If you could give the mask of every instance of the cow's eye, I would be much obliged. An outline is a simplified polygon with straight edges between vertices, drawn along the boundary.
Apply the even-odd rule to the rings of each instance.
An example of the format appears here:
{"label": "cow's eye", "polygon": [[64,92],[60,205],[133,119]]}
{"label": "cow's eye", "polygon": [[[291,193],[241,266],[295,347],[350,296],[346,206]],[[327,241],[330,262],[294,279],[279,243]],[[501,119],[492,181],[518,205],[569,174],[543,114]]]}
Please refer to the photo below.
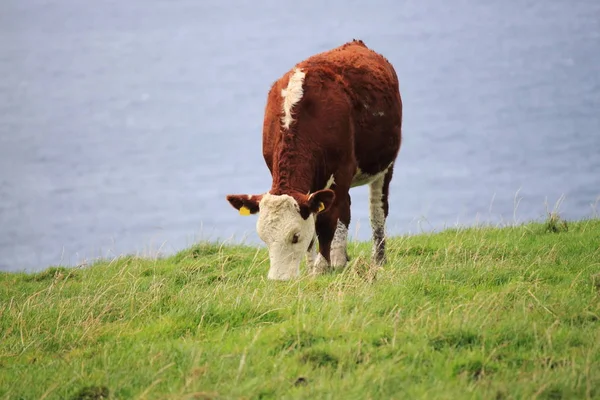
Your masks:
{"label": "cow's eye", "polygon": [[292,238],[292,244],[294,244],[298,243],[299,239],[299,234],[297,233],[295,233]]}

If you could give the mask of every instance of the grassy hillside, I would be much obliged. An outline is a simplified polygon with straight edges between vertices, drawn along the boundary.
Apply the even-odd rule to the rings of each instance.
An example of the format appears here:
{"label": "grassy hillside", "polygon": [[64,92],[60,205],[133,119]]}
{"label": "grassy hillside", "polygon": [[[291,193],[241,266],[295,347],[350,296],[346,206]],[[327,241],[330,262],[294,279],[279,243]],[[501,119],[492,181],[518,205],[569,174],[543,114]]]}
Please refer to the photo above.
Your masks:
{"label": "grassy hillside", "polygon": [[312,279],[304,277],[292,282],[267,282],[268,253],[254,248],[201,244],[166,259],[154,260],[126,257],[80,269],[51,268],[36,274],[0,274],[0,398],[150,398],[224,399],[235,398],[330,398],[334,399],[477,398],[487,399],[534,398],[547,399],[600,398],[600,219],[568,224],[533,224],[512,228],[476,228],[390,239],[387,265],[375,273],[369,266],[370,243],[351,244],[352,263],[346,271]]}

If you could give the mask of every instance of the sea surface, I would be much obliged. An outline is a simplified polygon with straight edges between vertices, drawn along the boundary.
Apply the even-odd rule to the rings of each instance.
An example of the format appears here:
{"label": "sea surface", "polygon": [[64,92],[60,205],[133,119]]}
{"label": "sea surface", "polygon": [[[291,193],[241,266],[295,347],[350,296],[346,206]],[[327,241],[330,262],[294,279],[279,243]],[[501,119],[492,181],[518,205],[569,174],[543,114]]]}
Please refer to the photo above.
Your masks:
{"label": "sea surface", "polygon": [[[404,105],[404,138],[391,187],[391,203],[387,234],[399,235],[479,224],[505,225],[543,219],[548,211],[558,210],[565,219],[576,219],[597,216],[600,199],[600,0],[453,1],[433,0],[318,1],[288,2],[277,1],[117,0],[3,0],[0,4],[0,270],[38,270],[55,264],[76,265],[123,254],[151,256],[171,254],[202,239],[260,244],[255,231],[256,217],[242,217],[224,200],[227,193],[262,193],[270,188],[270,177],[261,154],[261,128],[266,96],[271,83],[300,60],[356,38],[387,57],[397,69]],[[352,239],[369,240],[368,189],[352,188]]]}

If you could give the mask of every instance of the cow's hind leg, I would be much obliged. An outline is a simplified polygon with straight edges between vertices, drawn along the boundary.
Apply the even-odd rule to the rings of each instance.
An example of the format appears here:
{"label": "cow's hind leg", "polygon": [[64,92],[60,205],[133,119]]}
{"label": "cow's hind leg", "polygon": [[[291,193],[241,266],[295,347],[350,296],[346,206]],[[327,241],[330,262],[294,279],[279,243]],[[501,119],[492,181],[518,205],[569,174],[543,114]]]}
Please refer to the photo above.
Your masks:
{"label": "cow's hind leg", "polygon": [[378,265],[382,265],[386,262],[385,249],[385,222],[388,215],[389,207],[388,201],[389,187],[393,172],[393,166],[390,166],[386,173],[370,183],[370,220],[372,229],[373,247],[372,258]]}

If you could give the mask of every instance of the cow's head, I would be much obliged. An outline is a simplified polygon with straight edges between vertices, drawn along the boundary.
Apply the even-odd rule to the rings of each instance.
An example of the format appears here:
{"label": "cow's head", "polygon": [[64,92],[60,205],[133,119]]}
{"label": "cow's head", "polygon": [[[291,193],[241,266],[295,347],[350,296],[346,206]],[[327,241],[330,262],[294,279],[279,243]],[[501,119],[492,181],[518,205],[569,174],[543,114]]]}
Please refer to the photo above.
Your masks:
{"label": "cow's head", "polygon": [[282,280],[287,280],[298,276],[300,263],[314,237],[315,231],[315,215],[328,210],[334,199],[334,192],[328,189],[324,189],[308,195],[273,195],[269,193],[262,195],[228,195],[227,199],[231,205],[239,211],[241,215],[248,215],[259,213],[259,217],[257,221],[257,232],[268,248],[270,260],[269,279]]}

